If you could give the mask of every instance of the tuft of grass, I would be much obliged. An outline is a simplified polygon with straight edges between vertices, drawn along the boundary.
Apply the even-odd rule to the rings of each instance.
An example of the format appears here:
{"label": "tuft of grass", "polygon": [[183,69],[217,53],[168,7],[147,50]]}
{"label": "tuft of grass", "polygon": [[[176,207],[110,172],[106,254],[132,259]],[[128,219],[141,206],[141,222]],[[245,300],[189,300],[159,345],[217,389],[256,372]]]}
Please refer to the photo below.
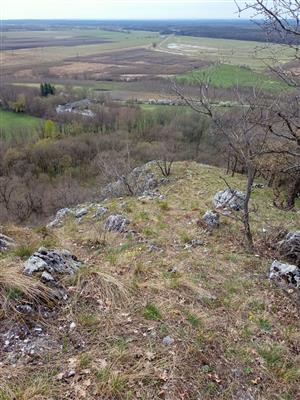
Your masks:
{"label": "tuft of grass", "polygon": [[89,366],[92,362],[93,360],[93,356],[89,353],[82,353],[79,357],[79,364],[81,368],[85,368]]}
{"label": "tuft of grass", "polygon": [[272,330],[272,326],[269,322],[268,320],[264,319],[263,320],[262,318],[258,320],[257,324],[260,329],[264,331],[270,331]]}
{"label": "tuft of grass", "polygon": [[170,209],[170,207],[167,201],[159,201],[158,203],[160,210],[165,211],[169,211]]}
{"label": "tuft of grass", "polygon": [[30,257],[34,252],[35,251],[35,247],[30,245],[23,245],[19,247],[14,251],[14,254],[16,257],[20,257],[22,259],[26,259]]}
{"label": "tuft of grass", "polygon": [[[81,298],[85,298],[89,299],[94,296],[94,298],[100,299],[104,302],[108,303],[112,306],[119,306],[124,305],[128,302],[129,296],[129,292],[127,288],[119,280],[108,274],[100,271],[98,267],[90,268],[87,267],[79,269],[72,279],[72,284],[77,286]],[[73,299],[76,303],[77,298]]]}
{"label": "tuft of grass", "polygon": [[52,290],[40,282],[31,277],[22,274],[17,267],[0,264],[0,317],[14,310],[17,313],[16,307],[21,300],[29,301],[30,303],[37,304],[43,303],[49,305],[53,303],[54,297]]}
{"label": "tuft of grass", "polygon": [[105,398],[121,398],[126,387],[126,382],[124,378],[117,372],[113,371],[108,367],[107,367],[97,372],[96,377],[98,384],[97,386],[98,392],[101,396],[105,396]]}
{"label": "tuft of grass", "polygon": [[202,323],[199,317],[196,315],[190,312],[187,312],[186,315],[187,320],[194,328],[198,328],[202,326]]}
{"label": "tuft of grass", "polygon": [[77,321],[83,326],[88,327],[92,327],[98,325],[100,321],[98,316],[97,314],[86,311],[81,311],[83,312],[79,312],[77,316]]}
{"label": "tuft of grass", "polygon": [[156,305],[150,303],[145,306],[143,314],[146,319],[153,320],[160,320],[162,317],[160,312]]}
{"label": "tuft of grass", "polygon": [[274,345],[268,345],[270,346],[260,347],[258,350],[259,355],[263,358],[269,368],[274,368],[280,366],[283,360],[282,357],[282,350],[283,349],[278,346]]}
{"label": "tuft of grass", "polygon": [[10,400],[14,399],[19,400],[44,399],[53,397],[51,396],[57,394],[57,387],[54,383],[53,374],[54,370],[50,375],[45,373],[40,375],[35,374],[35,376],[31,378],[26,377],[26,379],[19,379],[17,383],[13,382],[9,384],[1,385],[0,392],[0,400]]}

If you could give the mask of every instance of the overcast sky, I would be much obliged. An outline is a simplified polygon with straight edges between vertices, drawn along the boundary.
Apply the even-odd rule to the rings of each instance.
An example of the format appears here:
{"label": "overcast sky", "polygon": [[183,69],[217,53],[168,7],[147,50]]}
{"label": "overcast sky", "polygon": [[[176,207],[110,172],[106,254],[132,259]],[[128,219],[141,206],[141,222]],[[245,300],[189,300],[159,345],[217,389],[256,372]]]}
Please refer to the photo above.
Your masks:
{"label": "overcast sky", "polygon": [[[218,18],[218,19],[237,18],[237,10],[234,0],[1,0],[0,13],[2,19],[83,19],[177,19]],[[243,15],[244,19],[248,16]]]}

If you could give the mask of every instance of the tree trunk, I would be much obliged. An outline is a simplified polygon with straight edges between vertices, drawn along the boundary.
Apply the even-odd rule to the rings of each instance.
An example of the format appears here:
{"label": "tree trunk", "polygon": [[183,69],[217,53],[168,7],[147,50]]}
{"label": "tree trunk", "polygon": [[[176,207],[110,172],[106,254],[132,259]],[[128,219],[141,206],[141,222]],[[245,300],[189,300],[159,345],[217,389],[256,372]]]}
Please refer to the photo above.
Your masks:
{"label": "tree trunk", "polygon": [[288,194],[287,198],[286,207],[287,209],[291,209],[295,207],[295,201],[298,196],[298,194],[300,190],[300,178],[298,178],[291,186],[288,190]]}
{"label": "tree trunk", "polygon": [[232,177],[236,176],[235,175],[236,170],[238,162],[238,158],[236,156],[234,159],[234,162],[232,170]]}
{"label": "tree trunk", "polygon": [[249,203],[251,196],[253,184],[256,172],[256,171],[252,166],[248,166],[247,170],[247,183],[246,194],[243,213],[243,221],[244,227],[245,241],[246,247],[249,252],[252,253],[254,252],[254,246],[252,233],[250,225],[249,216]]}

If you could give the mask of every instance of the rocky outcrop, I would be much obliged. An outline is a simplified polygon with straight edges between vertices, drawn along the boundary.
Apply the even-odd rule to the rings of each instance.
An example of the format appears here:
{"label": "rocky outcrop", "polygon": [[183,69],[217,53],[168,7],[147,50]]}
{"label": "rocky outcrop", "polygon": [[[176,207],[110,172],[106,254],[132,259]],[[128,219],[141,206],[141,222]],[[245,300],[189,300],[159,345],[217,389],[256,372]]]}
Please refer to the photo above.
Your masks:
{"label": "rocky outcrop", "polygon": [[158,187],[158,182],[155,177],[150,168],[154,164],[151,162],[139,167],[133,169],[128,175],[124,175],[116,181],[105,186],[101,191],[101,199],[106,199],[131,195],[135,195],[139,196],[152,191]]}
{"label": "rocky outcrop", "polygon": [[59,210],[58,210],[56,214],[55,219],[48,224],[47,227],[50,228],[60,226],[66,216],[72,215],[75,213],[69,208],[64,208]]}
{"label": "rocky outcrop", "polygon": [[294,265],[288,264],[283,263],[279,261],[274,261],[270,268],[269,274],[269,278],[275,282],[275,283],[283,288],[287,289],[291,288],[300,290],[300,268]]}
{"label": "rocky outcrop", "polygon": [[209,210],[203,215],[203,220],[207,227],[211,229],[215,229],[219,227],[219,214],[216,213],[216,212]]}
{"label": "rocky outcrop", "polygon": [[126,232],[128,223],[129,225],[129,221],[125,216],[116,214],[117,215],[110,215],[107,219],[105,225],[105,229],[108,231],[112,232],[112,231],[121,233]]}
{"label": "rocky outcrop", "polygon": [[80,222],[81,218],[88,214],[89,210],[95,208],[95,211],[92,217],[95,218],[104,215],[108,210],[105,206],[104,208],[101,204],[97,204],[91,203],[87,205],[78,205],[77,207],[73,208],[64,208],[59,210],[56,214],[55,219],[48,224],[47,227],[50,228],[58,227],[62,225],[64,220],[67,216],[72,216],[76,218]]}
{"label": "rocky outcrop", "polygon": [[23,272],[28,275],[31,275],[37,273],[41,273],[42,280],[49,282],[53,280],[53,276],[57,274],[67,274],[72,275],[79,269],[82,264],[76,257],[67,250],[49,250],[45,248],[40,248],[26,261]]}
{"label": "rocky outcrop", "polygon": [[92,218],[96,218],[100,217],[104,215],[108,212],[108,209],[105,207],[98,205],[97,204],[96,209],[92,217]]}
{"label": "rocky outcrop", "polygon": [[215,208],[229,208],[233,210],[238,211],[243,210],[244,206],[245,199],[245,195],[244,193],[234,189],[229,189],[229,188],[222,191],[217,192],[214,197],[213,200],[213,204]]}
{"label": "rocky outcrop", "polygon": [[5,235],[0,233],[0,252],[6,251],[15,247],[16,244],[15,243],[13,239]]}
{"label": "rocky outcrop", "polygon": [[299,267],[300,267],[300,231],[295,231],[297,232],[289,232],[282,241],[279,242],[279,250],[282,256],[287,260],[294,263]]}

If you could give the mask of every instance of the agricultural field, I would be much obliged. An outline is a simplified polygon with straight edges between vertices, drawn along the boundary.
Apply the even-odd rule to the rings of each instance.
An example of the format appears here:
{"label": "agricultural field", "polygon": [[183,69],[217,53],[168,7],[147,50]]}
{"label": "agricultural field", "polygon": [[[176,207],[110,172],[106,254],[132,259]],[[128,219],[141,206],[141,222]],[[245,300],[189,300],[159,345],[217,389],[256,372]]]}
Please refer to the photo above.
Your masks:
{"label": "agricultural field", "polygon": [[46,73],[47,67],[58,65],[67,58],[72,57],[80,57],[123,49],[150,46],[155,42],[160,40],[160,35],[157,33],[141,32],[137,31],[133,32],[111,32],[99,30],[83,30],[77,31],[69,30],[71,31],[21,32],[9,32],[2,35],[2,41],[5,43],[4,48],[13,47],[13,43],[16,42],[16,46],[24,46],[21,48],[1,51],[1,58],[0,67],[3,74],[31,77],[39,73]]}
{"label": "agricultural field", "polygon": [[[266,66],[270,61],[270,51],[263,42],[201,37],[183,36],[144,31],[119,29],[111,30],[73,26],[65,27],[49,27],[43,31],[2,31],[3,48],[0,63],[2,81],[18,86],[39,87],[41,81],[51,81],[59,90],[70,84],[76,90],[84,89],[81,93],[88,93],[92,96],[109,95],[113,100],[126,101],[143,101],[147,104],[151,100],[168,99],[173,101],[176,96],[172,91],[170,81],[176,79],[190,90],[196,90],[200,80],[209,75],[211,84],[217,88],[229,89],[237,85],[248,88],[253,86],[272,91],[285,90],[286,86],[267,72]],[[292,55],[291,50],[277,44],[271,46],[273,53],[277,53],[279,64],[289,65]]]}
{"label": "agricultural field", "polygon": [[27,115],[6,111],[0,109],[0,138],[8,138],[14,136],[18,131],[22,129],[22,132],[34,133],[41,123],[41,119]]}
{"label": "agricultural field", "polygon": [[214,87],[230,88],[235,86],[250,87],[255,87],[266,90],[277,91],[285,89],[289,89],[287,85],[273,76],[255,72],[249,68],[236,66],[225,64],[219,64],[209,67],[195,70],[186,74],[178,75],[177,80],[181,83],[186,83],[190,85],[196,85],[202,82],[210,82]]}
{"label": "agricultural field", "polygon": [[275,54],[280,64],[288,63],[292,58],[293,52],[290,48],[279,45],[272,45],[272,58],[270,51],[266,44],[252,41],[247,41],[224,39],[205,38],[185,36],[176,36],[170,35],[157,46],[158,50],[172,54],[196,58],[212,62],[218,62],[240,66],[246,66],[257,71],[264,71],[267,64],[272,63]]}

